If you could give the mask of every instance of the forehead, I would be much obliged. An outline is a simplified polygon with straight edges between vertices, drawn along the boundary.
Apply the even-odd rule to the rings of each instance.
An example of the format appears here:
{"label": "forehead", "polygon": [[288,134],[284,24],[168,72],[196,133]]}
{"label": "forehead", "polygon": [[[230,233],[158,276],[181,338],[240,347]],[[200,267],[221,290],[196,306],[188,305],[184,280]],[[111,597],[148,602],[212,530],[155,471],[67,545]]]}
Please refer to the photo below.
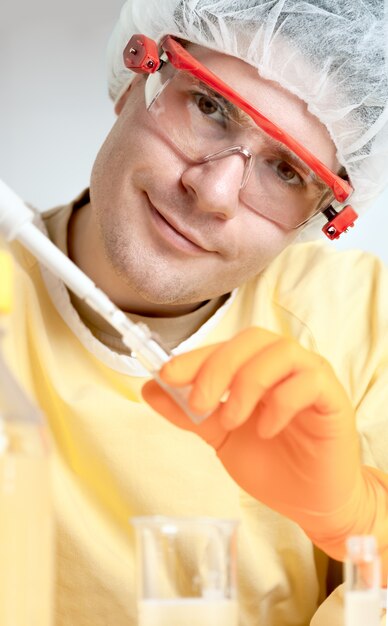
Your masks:
{"label": "forehead", "polygon": [[334,170],[338,170],[339,164],[336,158],[336,149],[325,126],[309,111],[306,103],[300,98],[283,87],[277,82],[263,78],[255,68],[238,58],[220,53],[198,45],[189,43],[187,47],[191,54],[229,85],[267,117],[296,139],[306,147],[329,167]]}

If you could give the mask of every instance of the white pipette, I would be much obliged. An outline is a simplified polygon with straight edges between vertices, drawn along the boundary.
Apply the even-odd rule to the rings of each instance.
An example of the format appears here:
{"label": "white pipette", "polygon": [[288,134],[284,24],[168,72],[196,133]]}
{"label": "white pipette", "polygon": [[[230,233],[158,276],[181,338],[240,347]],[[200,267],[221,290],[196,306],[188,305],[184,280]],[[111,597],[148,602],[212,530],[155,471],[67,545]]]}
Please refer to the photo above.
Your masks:
{"label": "white pipette", "polygon": [[67,287],[99,314],[114,328],[119,332],[125,345],[134,353],[139,361],[162,387],[168,392],[175,401],[186,413],[194,423],[200,423],[208,415],[197,415],[188,409],[187,400],[189,388],[173,388],[166,385],[159,377],[158,373],[163,364],[171,358],[170,354],[158,344],[145,324],[134,323],[109,299],[105,293],[64,254],[32,223],[34,212],[0,179],[0,232],[7,241],[17,240],[26,248],[45,266],[55,275],[63,281]]}

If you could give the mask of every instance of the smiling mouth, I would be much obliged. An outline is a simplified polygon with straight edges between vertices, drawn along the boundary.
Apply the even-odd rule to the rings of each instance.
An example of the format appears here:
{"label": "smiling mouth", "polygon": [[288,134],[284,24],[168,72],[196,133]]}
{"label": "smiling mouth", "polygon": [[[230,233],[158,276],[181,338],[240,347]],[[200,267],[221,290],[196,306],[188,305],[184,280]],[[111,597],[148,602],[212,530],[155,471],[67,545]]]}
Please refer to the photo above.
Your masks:
{"label": "smiling mouth", "polygon": [[166,224],[175,231],[178,235],[182,237],[187,241],[194,245],[198,248],[202,250],[204,250],[204,248],[203,247],[198,245],[195,241],[178,229],[168,220],[160,213],[158,212],[160,217],[164,220]]}
{"label": "smiling mouth", "polygon": [[168,219],[149,201],[151,209],[155,214],[160,221],[170,230],[177,239],[182,241],[185,245],[189,246],[194,250],[202,252],[213,252],[207,248],[206,248],[199,244],[196,238],[177,227],[173,222]]}

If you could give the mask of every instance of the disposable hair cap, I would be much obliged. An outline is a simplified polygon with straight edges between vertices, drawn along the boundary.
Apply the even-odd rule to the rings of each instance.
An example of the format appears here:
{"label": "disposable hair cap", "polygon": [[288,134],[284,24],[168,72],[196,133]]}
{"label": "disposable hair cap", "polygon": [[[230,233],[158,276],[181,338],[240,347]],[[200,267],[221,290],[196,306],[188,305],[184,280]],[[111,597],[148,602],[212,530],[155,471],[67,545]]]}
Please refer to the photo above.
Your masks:
{"label": "disposable hair cap", "polygon": [[131,0],[126,0],[108,47],[109,87],[111,98],[116,101],[127,88],[135,74],[123,67],[122,52],[132,34],[142,33],[158,41],[167,34],[173,35],[241,59],[257,68],[262,77],[275,81],[307,103],[309,111],[325,125],[336,146],[338,160],[345,167],[355,191],[351,203],[359,213],[380,193],[388,181],[388,0],[244,0]]}

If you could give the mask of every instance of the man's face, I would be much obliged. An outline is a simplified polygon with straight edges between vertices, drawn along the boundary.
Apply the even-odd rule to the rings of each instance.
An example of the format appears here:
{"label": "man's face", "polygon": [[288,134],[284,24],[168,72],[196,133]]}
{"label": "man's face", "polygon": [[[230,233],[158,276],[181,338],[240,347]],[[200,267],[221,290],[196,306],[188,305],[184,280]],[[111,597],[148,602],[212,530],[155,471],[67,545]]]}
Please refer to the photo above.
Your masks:
{"label": "man's face", "polygon": [[[91,203],[109,265],[121,282],[124,290],[126,286],[150,303],[169,305],[193,305],[226,293],[264,269],[298,235],[296,230],[287,230],[255,212],[240,200],[239,193],[245,158],[238,154],[210,162],[194,164],[172,148],[144,107],[144,77],[137,77],[120,104],[118,118],[96,159],[91,182]],[[259,77],[256,70],[240,60],[193,45],[189,49],[200,61],[247,99],[265,115],[298,140],[332,170],[338,169],[334,145],[322,124],[308,112],[305,104],[275,83]]]}

